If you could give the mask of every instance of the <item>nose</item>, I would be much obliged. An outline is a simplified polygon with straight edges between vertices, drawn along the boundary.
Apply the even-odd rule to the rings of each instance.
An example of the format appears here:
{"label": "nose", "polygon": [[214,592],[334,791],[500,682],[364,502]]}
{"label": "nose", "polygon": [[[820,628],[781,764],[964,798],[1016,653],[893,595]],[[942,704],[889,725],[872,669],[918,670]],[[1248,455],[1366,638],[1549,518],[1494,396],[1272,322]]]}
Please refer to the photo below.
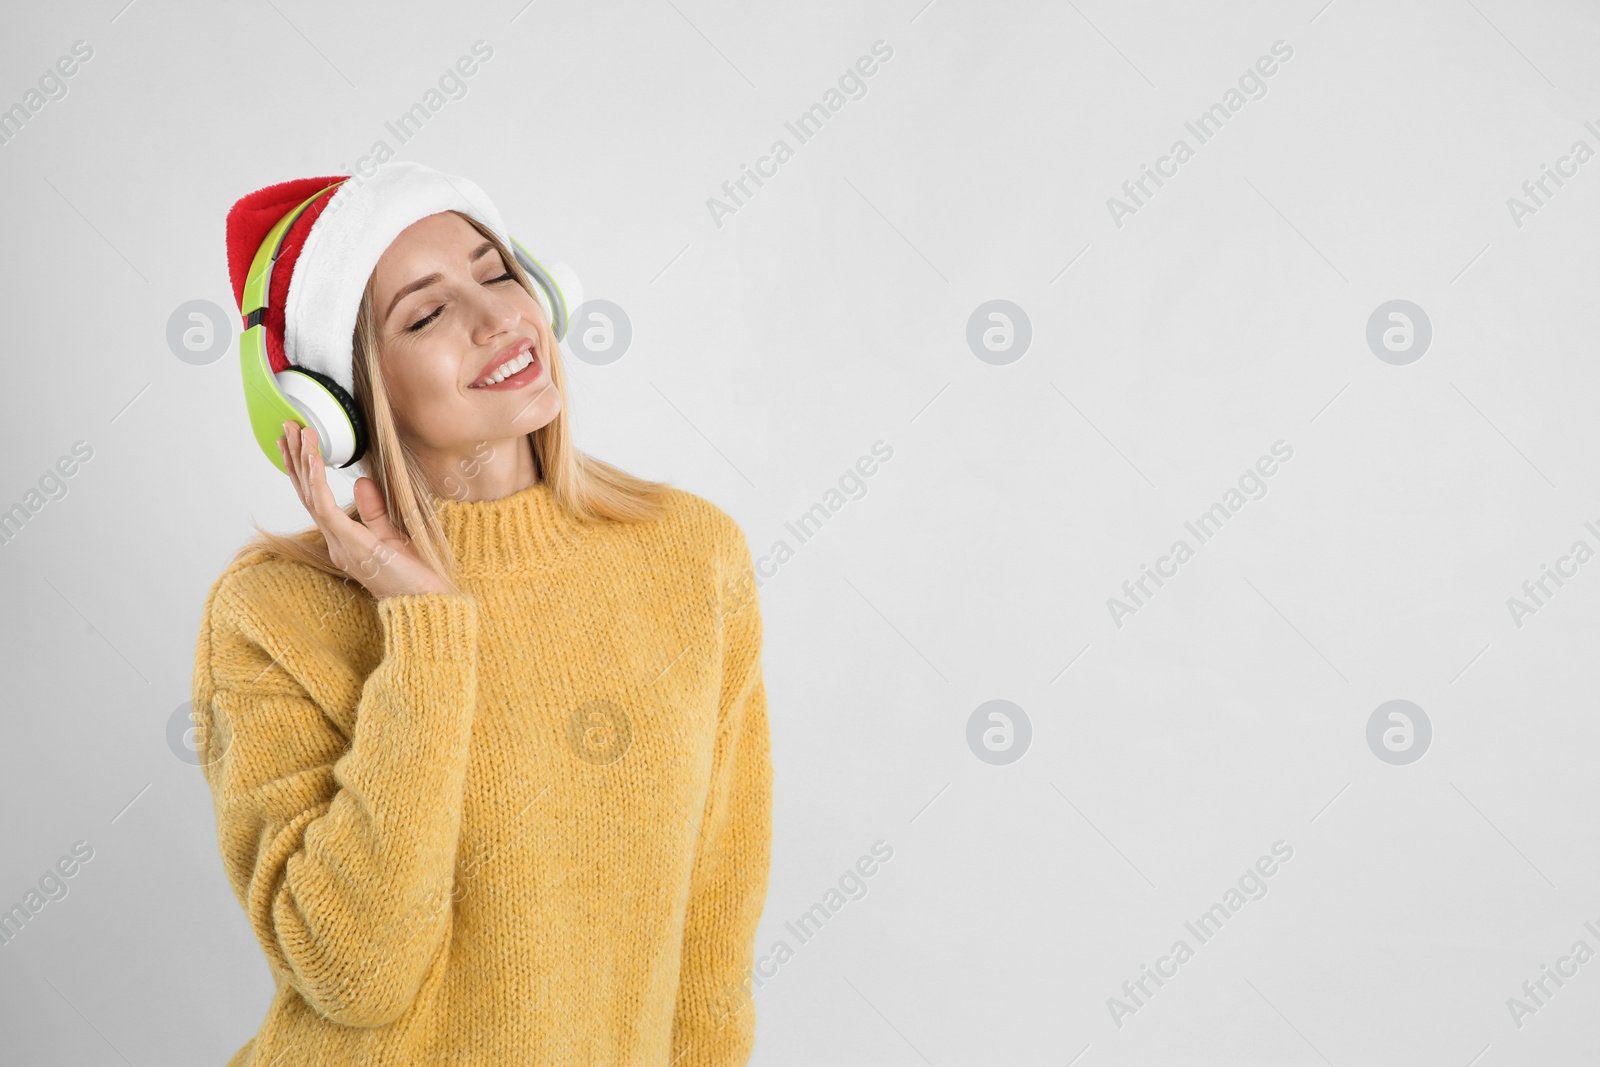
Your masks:
{"label": "nose", "polygon": [[474,302],[474,320],[477,324],[476,334],[482,339],[511,330],[519,320],[522,314],[517,296],[524,295],[520,286],[512,284],[503,284],[493,288],[479,286]]}

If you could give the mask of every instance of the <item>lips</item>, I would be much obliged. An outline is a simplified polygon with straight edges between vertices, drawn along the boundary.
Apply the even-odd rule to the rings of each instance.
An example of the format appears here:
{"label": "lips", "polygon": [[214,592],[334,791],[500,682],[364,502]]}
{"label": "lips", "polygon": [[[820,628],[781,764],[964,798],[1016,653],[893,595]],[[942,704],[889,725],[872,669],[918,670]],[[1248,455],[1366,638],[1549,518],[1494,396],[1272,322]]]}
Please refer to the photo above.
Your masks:
{"label": "lips", "polygon": [[532,353],[537,363],[537,353],[535,349],[534,342],[531,338],[523,338],[507,346],[490,359],[480,371],[479,375],[468,387],[484,387],[489,377],[501,366],[527,352]]}
{"label": "lips", "polygon": [[537,356],[529,354],[530,362],[520,370],[493,384],[472,387],[476,391],[484,392],[507,391],[514,391],[544,378],[543,367]]}

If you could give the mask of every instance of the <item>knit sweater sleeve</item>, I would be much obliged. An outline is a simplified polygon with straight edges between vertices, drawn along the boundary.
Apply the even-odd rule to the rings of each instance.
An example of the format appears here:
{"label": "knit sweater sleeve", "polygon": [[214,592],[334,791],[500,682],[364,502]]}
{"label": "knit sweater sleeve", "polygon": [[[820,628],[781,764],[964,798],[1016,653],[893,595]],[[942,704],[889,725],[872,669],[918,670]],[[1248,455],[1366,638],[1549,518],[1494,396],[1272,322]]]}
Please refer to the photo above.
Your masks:
{"label": "knit sweater sleeve", "polygon": [[720,579],[722,665],[718,717],[710,789],[694,863],[682,950],[681,977],[674,1018],[672,1049],[674,1067],[734,1067],[748,1063],[755,1040],[755,1013],[748,983],[753,969],[755,938],[767,891],[770,856],[772,778],[766,698],[761,662],[763,632],[754,571],[745,535],[730,521],[732,532],[723,545]]}
{"label": "knit sweater sleeve", "polygon": [[281,592],[264,606],[221,582],[207,602],[195,675],[194,712],[202,766],[213,796],[224,869],[279,982],[287,980],[310,1007],[334,1023],[368,1028],[393,1022],[408,1009],[450,932],[450,904],[477,683],[477,609],[467,595],[396,595],[375,602],[384,653],[368,676],[345,678],[355,713],[325,695],[338,692],[315,628],[292,623]]}

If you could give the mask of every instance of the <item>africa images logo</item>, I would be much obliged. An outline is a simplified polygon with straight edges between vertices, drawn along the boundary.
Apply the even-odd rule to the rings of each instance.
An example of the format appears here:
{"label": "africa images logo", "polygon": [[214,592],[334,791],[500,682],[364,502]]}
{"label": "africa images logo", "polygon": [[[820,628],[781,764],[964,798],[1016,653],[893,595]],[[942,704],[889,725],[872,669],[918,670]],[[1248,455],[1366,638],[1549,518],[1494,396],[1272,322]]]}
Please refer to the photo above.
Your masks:
{"label": "africa images logo", "polygon": [[[866,79],[878,72],[880,64],[887,63],[894,54],[893,48],[880,38],[871,45],[871,55],[862,55],[838,77],[835,87],[831,86],[825,91],[820,102],[814,103],[793,121],[785,121],[784,126],[795,139],[797,145],[803,145],[821,131],[822,127],[850,101],[862,99],[869,92]],[[722,191],[727,200],[709,196],[705,204],[718,230],[722,227],[724,216],[736,214],[754,194],[746,183],[753,182],[757,190],[778,174],[779,167],[794,157],[797,150],[781,137],[773,142],[766,153],[755,159],[754,170],[741,163],[741,175],[723,182]]]}

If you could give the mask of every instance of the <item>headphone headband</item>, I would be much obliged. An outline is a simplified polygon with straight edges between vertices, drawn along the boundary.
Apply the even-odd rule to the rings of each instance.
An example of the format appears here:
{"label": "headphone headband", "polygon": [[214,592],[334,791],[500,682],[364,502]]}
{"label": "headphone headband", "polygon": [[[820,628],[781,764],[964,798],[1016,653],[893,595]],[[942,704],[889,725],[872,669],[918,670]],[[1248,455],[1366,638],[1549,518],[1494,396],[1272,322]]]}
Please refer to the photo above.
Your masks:
{"label": "headphone headband", "polygon": [[282,218],[266,235],[247,274],[241,308],[247,329],[261,321],[268,303],[272,270],[289,231],[295,223],[316,200],[343,183],[335,183],[314,194]]}

